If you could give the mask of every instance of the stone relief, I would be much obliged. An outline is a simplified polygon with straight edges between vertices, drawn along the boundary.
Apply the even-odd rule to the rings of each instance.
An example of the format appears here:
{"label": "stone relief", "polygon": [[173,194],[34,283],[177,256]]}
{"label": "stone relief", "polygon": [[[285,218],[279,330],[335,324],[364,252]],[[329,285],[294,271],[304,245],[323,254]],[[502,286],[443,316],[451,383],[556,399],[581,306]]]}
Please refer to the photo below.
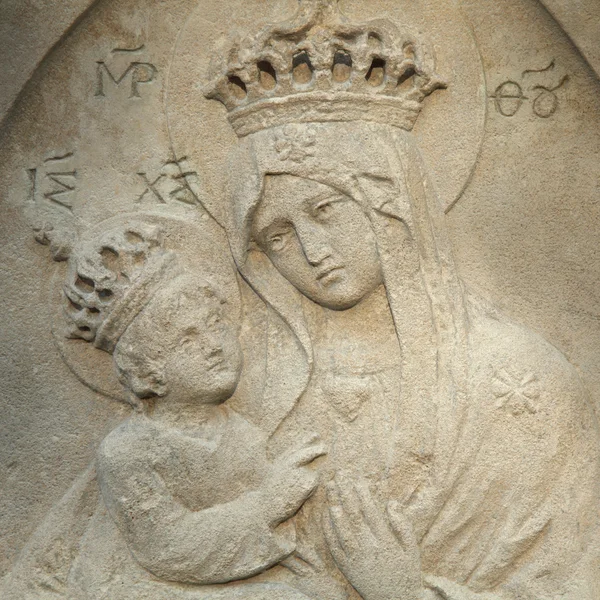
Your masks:
{"label": "stone relief", "polygon": [[[137,188],[125,209],[85,221],[76,211],[82,184],[76,149],[53,153],[28,170],[28,215],[35,239],[50,248],[47,259],[62,263],[50,294],[55,344],[73,375],[93,391],[122,402],[130,414],[99,443],[94,459],[29,538],[1,586],[3,597],[14,599],[82,599],[429,600],[594,600],[600,597],[600,433],[590,395],[573,364],[542,336],[516,322],[464,282],[454,257],[446,216],[470,178],[477,152],[462,150],[464,168],[443,199],[432,179],[437,178],[420,148],[417,122],[429,103],[442,105],[454,82],[436,62],[436,49],[424,34],[386,16],[358,22],[346,17],[335,0],[301,0],[294,18],[227,37],[197,89],[231,137],[219,190],[208,190],[202,168],[211,144],[186,138],[184,123],[172,128],[173,155],[135,172]],[[511,119],[526,110],[544,122],[560,111],[572,80],[555,59],[539,68],[527,68],[483,94],[481,105]],[[111,49],[124,62],[96,61],[95,99],[103,103],[112,92],[139,102],[166,74],[141,44]],[[169,105],[188,104],[190,94],[173,82]],[[477,139],[479,112],[465,126],[465,140]]]}

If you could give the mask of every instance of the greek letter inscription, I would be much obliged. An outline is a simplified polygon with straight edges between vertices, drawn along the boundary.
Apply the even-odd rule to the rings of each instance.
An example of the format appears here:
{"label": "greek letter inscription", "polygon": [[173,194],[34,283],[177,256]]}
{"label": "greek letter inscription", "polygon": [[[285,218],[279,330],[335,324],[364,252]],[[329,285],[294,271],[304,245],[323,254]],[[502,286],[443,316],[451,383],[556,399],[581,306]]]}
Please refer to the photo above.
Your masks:
{"label": "greek letter inscription", "polygon": [[[148,62],[132,61],[121,71],[114,65],[110,67],[103,61],[97,61],[96,66],[96,86],[95,97],[106,97],[106,93],[107,83],[111,83],[115,87],[119,87],[125,80],[129,80],[130,88],[129,98],[141,98],[140,86],[154,82],[159,71],[154,65]],[[112,51],[112,54],[136,54],[144,51],[144,45],[131,49],[117,48]]]}
{"label": "greek letter inscription", "polygon": [[74,194],[76,190],[77,171],[73,166],[74,152],[48,157],[40,167],[28,169],[28,173],[31,184],[30,199],[35,202],[44,199],[70,210],[72,210]]}
{"label": "greek letter inscription", "polygon": [[136,203],[140,203],[147,197],[152,197],[161,204],[166,204],[173,200],[193,205],[197,203],[196,197],[193,192],[190,185],[197,176],[197,172],[191,169],[187,162],[187,157],[184,156],[178,159],[170,160],[164,163],[158,174],[148,175],[148,172],[138,172],[137,175],[141,180],[145,187],[144,191],[137,197]]}
{"label": "greek letter inscription", "polygon": [[507,80],[500,84],[490,98],[494,100],[495,106],[498,113],[505,117],[512,117],[516,115],[526,101],[530,101],[533,114],[540,118],[549,118],[556,112],[559,106],[559,98],[555,92],[564,86],[569,78],[568,74],[558,78],[553,77],[554,83],[539,80],[548,79],[548,75],[552,76],[551,72],[556,68],[554,59],[547,67],[540,69],[530,69],[523,71],[519,81]]}

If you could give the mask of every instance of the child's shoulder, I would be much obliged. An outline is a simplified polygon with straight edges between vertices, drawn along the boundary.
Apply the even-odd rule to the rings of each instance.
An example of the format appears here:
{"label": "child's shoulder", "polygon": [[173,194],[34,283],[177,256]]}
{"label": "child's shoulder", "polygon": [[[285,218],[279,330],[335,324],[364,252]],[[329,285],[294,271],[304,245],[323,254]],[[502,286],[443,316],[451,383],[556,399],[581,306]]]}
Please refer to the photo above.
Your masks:
{"label": "child's shoulder", "polygon": [[242,438],[254,440],[256,442],[266,442],[266,434],[255,424],[242,414],[228,407],[225,407],[226,411],[227,421],[229,430]]}
{"label": "child's shoulder", "polygon": [[104,466],[131,465],[139,462],[142,458],[146,461],[155,444],[151,442],[156,440],[158,433],[154,424],[151,420],[141,416],[135,415],[117,427],[106,436],[98,448],[97,459],[100,467]]}

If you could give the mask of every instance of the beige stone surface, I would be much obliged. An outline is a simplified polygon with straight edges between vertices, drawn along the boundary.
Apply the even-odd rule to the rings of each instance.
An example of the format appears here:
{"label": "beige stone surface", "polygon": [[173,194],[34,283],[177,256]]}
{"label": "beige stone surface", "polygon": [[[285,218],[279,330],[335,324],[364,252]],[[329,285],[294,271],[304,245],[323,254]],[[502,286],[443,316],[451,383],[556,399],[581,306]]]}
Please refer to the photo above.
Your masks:
{"label": "beige stone surface", "polygon": [[600,596],[600,255],[600,114],[596,4],[530,0],[301,0],[108,0],[55,3],[1,2],[0,182],[2,259],[0,498],[0,597],[12,600],[56,599],[483,600],[597,600]]}
{"label": "beige stone surface", "polygon": [[565,2],[561,0],[544,0],[543,4],[561,26],[597,73],[600,69],[600,51],[596,42],[600,33],[600,4],[584,0],[575,2]]}
{"label": "beige stone surface", "polygon": [[0,54],[3,58],[0,68],[0,79],[2,86],[0,93],[0,122],[2,121],[22,89],[48,53],[78,21],[92,4],[94,0],[68,0],[58,3],[52,0],[3,0],[0,4]]}

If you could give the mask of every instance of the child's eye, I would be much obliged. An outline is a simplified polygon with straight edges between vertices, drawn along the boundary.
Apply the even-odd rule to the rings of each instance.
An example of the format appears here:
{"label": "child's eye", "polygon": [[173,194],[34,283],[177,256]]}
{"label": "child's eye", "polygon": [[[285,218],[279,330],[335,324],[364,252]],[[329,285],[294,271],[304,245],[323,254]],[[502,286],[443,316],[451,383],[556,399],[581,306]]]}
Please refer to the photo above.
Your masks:
{"label": "child's eye", "polygon": [[191,338],[187,337],[181,339],[180,344],[181,347],[184,348],[191,346],[193,344],[193,340]]}
{"label": "child's eye", "polygon": [[181,339],[179,343],[181,347],[186,347],[192,345],[196,340],[198,336],[198,330],[194,327],[190,327],[183,332]]}
{"label": "child's eye", "polygon": [[221,315],[217,313],[213,313],[207,317],[206,322],[208,328],[212,328],[216,327],[220,325],[222,321]]}

